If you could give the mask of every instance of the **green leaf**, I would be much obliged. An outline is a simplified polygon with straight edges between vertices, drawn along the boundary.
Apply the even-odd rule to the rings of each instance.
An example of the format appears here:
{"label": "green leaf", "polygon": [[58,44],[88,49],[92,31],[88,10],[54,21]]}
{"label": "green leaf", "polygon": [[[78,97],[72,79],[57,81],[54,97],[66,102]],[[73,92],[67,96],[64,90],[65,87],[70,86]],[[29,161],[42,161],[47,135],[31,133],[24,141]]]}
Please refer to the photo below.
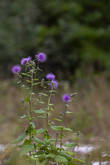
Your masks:
{"label": "green leaf", "polygon": [[35,128],[33,128],[31,132],[33,134],[31,135],[36,135],[37,132]]}
{"label": "green leaf", "polygon": [[47,155],[46,158],[55,158],[56,156],[57,155],[51,153]]}
{"label": "green leaf", "polygon": [[65,128],[64,126],[63,130],[66,131],[72,132],[72,129],[68,128]]}
{"label": "green leaf", "polygon": [[33,141],[26,139],[25,140],[23,145],[27,145],[31,143]]}
{"label": "green leaf", "polygon": [[38,116],[38,118],[46,119],[46,116]]}
{"label": "green leaf", "polygon": [[34,135],[36,135],[36,128],[32,126],[34,125],[30,124],[26,131],[27,134],[31,134],[30,133]]}
{"label": "green leaf", "polygon": [[55,104],[48,104],[49,106],[53,106]]}
{"label": "green leaf", "polygon": [[44,104],[44,102],[42,101],[38,102],[41,104]]}
{"label": "green leaf", "polygon": [[26,136],[26,133],[23,134],[17,138],[14,142],[14,143],[18,143],[22,141],[22,139],[23,141]]}
{"label": "green leaf", "polygon": [[68,144],[64,144],[64,146],[69,147],[75,147],[76,145],[76,143],[66,143]]}
{"label": "green leaf", "polygon": [[34,151],[34,149],[35,149],[33,144],[27,144],[29,145],[22,146],[21,156],[22,155],[24,155],[28,153],[29,152]]}
{"label": "green leaf", "polygon": [[46,97],[49,96],[45,93],[40,92],[39,95],[46,96]]}
{"label": "green leaf", "polygon": [[38,143],[41,143],[42,142],[39,138],[35,137],[34,136],[34,141]]}
{"label": "green leaf", "polygon": [[44,142],[45,145],[49,144],[50,146],[51,144],[55,145],[55,143],[56,139],[49,139],[45,138],[43,142]]}
{"label": "green leaf", "polygon": [[37,134],[40,134],[45,132],[45,129],[42,128],[37,130]]}
{"label": "green leaf", "polygon": [[76,162],[82,163],[86,163],[84,162],[86,161],[82,160],[76,158],[74,158],[72,159]]}
{"label": "green leaf", "polygon": [[38,158],[42,160],[45,160],[46,158],[46,154],[44,153],[40,153],[42,154],[37,155]]}
{"label": "green leaf", "polygon": [[34,113],[39,114],[45,114],[46,112],[46,111],[41,109],[39,110],[34,110]]}
{"label": "green leaf", "polygon": [[68,163],[68,161],[65,157],[58,155],[57,157],[56,155],[55,161],[59,163],[64,163],[64,164]]}
{"label": "green leaf", "polygon": [[52,129],[56,131],[60,131],[63,130],[63,126],[51,126]]}
{"label": "green leaf", "polygon": [[72,114],[74,112],[68,111],[65,112],[68,114]]}
{"label": "green leaf", "polygon": [[33,122],[28,123],[33,127],[31,128],[35,128],[35,123]]}
{"label": "green leaf", "polygon": [[31,81],[30,80],[26,80],[27,83],[31,83]]}
{"label": "green leaf", "polygon": [[60,122],[62,122],[62,120],[57,118],[52,119]]}
{"label": "green leaf", "polygon": [[35,82],[36,81],[40,80],[38,78],[34,78]]}
{"label": "green leaf", "polygon": [[73,156],[76,154],[70,151],[66,151],[67,154],[73,157]]}
{"label": "green leaf", "polygon": [[36,86],[40,84],[40,82],[36,82],[38,83],[33,83],[32,86]]}
{"label": "green leaf", "polygon": [[26,73],[20,73],[24,76],[30,77],[30,74]]}
{"label": "green leaf", "polygon": [[30,102],[30,97],[28,96],[26,96],[25,99],[26,102]]}
{"label": "green leaf", "polygon": [[71,155],[67,154],[67,152],[65,151],[60,150],[59,152],[59,156],[60,155],[64,157],[66,157],[66,159],[70,160],[72,158]]}

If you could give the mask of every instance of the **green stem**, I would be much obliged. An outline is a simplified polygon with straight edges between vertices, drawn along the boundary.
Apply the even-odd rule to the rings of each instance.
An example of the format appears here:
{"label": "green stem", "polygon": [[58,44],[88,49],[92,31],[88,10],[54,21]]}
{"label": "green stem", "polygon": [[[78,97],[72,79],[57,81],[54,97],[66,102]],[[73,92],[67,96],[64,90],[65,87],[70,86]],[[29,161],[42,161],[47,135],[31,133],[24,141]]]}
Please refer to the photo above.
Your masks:
{"label": "green stem", "polygon": [[50,90],[49,93],[48,105],[47,114],[47,130],[49,126],[49,117],[48,113],[50,109],[51,98],[53,91],[54,90]]}
{"label": "green stem", "polygon": [[56,135],[55,146],[57,145],[58,139],[58,133],[56,133]]}
{"label": "green stem", "polygon": [[[62,117],[64,118],[62,118],[64,122],[63,126],[64,125],[65,127],[66,123],[65,125],[66,122],[65,119],[66,121],[66,116],[67,108],[67,104],[65,104],[65,110],[64,108],[63,116]],[[63,132],[65,131],[61,130],[60,133],[60,148],[62,148],[63,142]]]}
{"label": "green stem", "polygon": [[[31,93],[30,92],[29,111],[30,111],[30,121],[29,122],[32,122],[32,91],[33,91],[33,69],[31,74]],[[32,140],[32,135],[30,130],[30,140]],[[30,124],[30,123],[29,123]],[[30,125],[31,126],[31,125]]]}
{"label": "green stem", "polygon": [[29,120],[32,120],[32,95],[30,95],[30,99],[29,104],[30,108],[29,106],[30,116],[31,119]]}
{"label": "green stem", "polygon": [[65,125],[66,122],[66,116],[67,108],[67,104],[65,104],[65,107],[63,115],[64,127],[66,124]]}
{"label": "green stem", "polygon": [[63,142],[63,130],[61,130],[60,135],[60,148],[62,148]]}

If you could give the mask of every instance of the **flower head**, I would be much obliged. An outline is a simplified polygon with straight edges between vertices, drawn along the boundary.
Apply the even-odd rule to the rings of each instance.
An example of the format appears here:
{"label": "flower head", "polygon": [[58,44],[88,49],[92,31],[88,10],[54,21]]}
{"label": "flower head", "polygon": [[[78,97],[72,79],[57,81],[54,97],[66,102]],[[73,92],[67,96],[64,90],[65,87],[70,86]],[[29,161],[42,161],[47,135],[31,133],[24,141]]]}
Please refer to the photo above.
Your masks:
{"label": "flower head", "polygon": [[51,84],[50,82],[49,84],[52,90],[54,87],[55,89],[58,88],[59,83],[58,82],[57,80],[52,80]]}
{"label": "flower head", "polygon": [[27,62],[30,62],[32,58],[30,56],[28,57],[27,58]]}
{"label": "flower head", "polygon": [[38,53],[40,54],[36,55],[36,57],[38,60],[38,61],[42,63],[46,61],[47,57],[45,53]]}
{"label": "flower head", "polygon": [[71,99],[71,98],[70,94],[64,94],[62,98],[64,102],[68,103]]}
{"label": "flower head", "polygon": [[28,61],[27,58],[23,58],[21,61],[21,65],[25,65]]}
{"label": "flower head", "polygon": [[18,65],[16,65],[12,67],[12,71],[15,75],[16,74],[20,73],[21,69],[22,68]]}
{"label": "flower head", "polygon": [[46,76],[47,79],[50,80],[54,80],[55,79],[55,75],[52,73],[48,73]]}

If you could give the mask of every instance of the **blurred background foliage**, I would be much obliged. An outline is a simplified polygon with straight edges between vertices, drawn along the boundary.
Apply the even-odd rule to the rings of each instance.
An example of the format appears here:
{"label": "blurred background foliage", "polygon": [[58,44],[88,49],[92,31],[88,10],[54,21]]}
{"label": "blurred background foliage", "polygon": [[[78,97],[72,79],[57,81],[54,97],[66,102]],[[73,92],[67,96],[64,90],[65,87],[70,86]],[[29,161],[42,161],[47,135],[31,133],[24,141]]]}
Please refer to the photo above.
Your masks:
{"label": "blurred background foliage", "polygon": [[[47,1],[41,0],[16,0],[12,2],[11,0],[0,0],[0,70],[5,72],[10,71],[10,67],[14,64],[18,64],[21,57],[29,56],[33,56],[37,53],[42,51],[47,53],[48,57],[46,66],[47,70],[50,70],[57,73],[58,71],[59,78],[68,79],[73,79],[73,75],[80,76],[83,74],[89,74],[92,72],[102,72],[110,68],[110,49],[109,43],[110,39],[110,16],[109,12],[110,6],[110,1],[108,0],[95,1],[87,0],[81,1],[83,0],[54,0],[56,1],[48,0]],[[9,76],[11,74],[4,74]]]}

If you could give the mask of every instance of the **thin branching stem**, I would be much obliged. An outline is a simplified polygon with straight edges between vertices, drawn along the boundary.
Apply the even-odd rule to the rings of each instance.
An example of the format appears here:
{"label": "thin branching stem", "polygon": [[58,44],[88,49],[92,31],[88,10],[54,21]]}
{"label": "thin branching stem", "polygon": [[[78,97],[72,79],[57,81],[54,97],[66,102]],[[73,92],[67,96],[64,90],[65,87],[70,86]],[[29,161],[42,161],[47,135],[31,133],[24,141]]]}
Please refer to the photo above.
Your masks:
{"label": "thin branching stem", "polygon": [[47,130],[49,127],[49,113],[48,115],[50,108],[51,99],[53,91],[54,90],[49,90],[49,94],[48,103],[47,116]]}

